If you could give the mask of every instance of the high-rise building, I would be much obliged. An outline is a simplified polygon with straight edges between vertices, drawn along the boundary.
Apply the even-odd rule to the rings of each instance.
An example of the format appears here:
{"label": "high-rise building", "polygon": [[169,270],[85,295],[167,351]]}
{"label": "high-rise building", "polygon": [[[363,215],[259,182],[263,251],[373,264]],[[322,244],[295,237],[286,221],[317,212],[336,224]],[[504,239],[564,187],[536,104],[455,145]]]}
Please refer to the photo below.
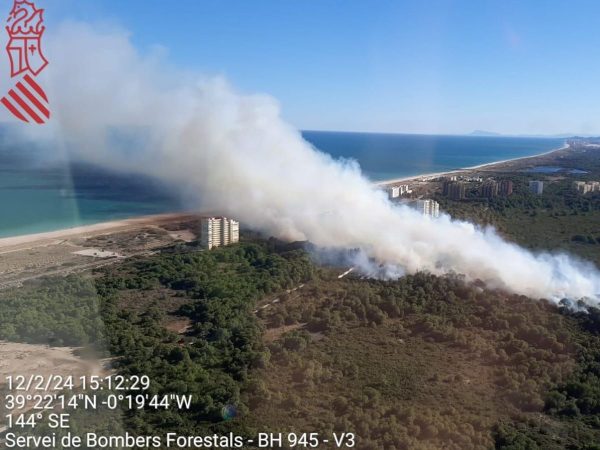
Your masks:
{"label": "high-rise building", "polygon": [[417,200],[414,204],[417,210],[423,214],[424,216],[437,217],[439,216],[439,202],[429,199],[425,199],[423,200]]}
{"label": "high-rise building", "polygon": [[494,181],[487,181],[482,185],[480,190],[481,192],[481,196],[485,198],[490,198],[497,197],[499,189],[498,183]]}
{"label": "high-rise building", "polygon": [[594,181],[590,181],[586,182],[582,181],[576,181],[574,184],[577,191],[583,194],[588,194],[586,193],[600,191],[600,182]]}
{"label": "high-rise building", "polygon": [[465,184],[461,182],[453,182],[451,181],[444,185],[444,190],[449,198],[453,200],[461,200],[465,198]]}
{"label": "high-rise building", "polygon": [[409,185],[400,185],[396,186],[392,186],[388,188],[388,194],[390,199],[399,198],[397,197],[401,196],[408,194],[411,194],[412,192]]}
{"label": "high-rise building", "polygon": [[201,220],[201,232],[200,243],[203,248],[210,249],[224,245],[228,245],[234,243],[239,242],[239,222],[225,217],[203,217]]}
{"label": "high-rise building", "polygon": [[577,191],[583,194],[585,194],[591,191],[591,186],[587,183],[583,181],[576,181],[574,184],[575,187]]}
{"label": "high-rise building", "polygon": [[513,192],[513,184],[512,180],[503,180],[500,182],[500,186],[499,191],[500,195],[508,196],[512,194]]}
{"label": "high-rise building", "polygon": [[543,192],[544,186],[544,182],[542,181],[537,180],[533,180],[529,182],[529,188],[531,192],[537,195],[541,195]]}
{"label": "high-rise building", "polygon": [[400,190],[400,195],[411,194],[412,192],[409,185],[407,184],[403,185],[398,186]]}
{"label": "high-rise building", "polygon": [[446,179],[447,180],[443,181],[442,188],[442,194],[445,196],[447,196],[449,191],[449,186],[454,182]]}
{"label": "high-rise building", "polygon": [[447,196],[449,192],[449,188],[451,185],[456,183],[458,179],[456,175],[452,176],[446,176],[441,179],[442,181],[442,192],[444,196]]}

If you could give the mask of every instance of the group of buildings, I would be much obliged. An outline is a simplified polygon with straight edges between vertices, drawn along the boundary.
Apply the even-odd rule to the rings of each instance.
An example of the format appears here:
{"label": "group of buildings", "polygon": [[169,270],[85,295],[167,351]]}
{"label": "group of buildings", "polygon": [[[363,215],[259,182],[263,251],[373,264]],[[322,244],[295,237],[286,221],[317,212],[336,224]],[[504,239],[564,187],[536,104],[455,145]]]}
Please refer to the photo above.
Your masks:
{"label": "group of buildings", "polygon": [[413,192],[408,184],[404,184],[406,185],[391,186],[387,188],[389,198],[392,199],[399,198],[399,197],[411,194]]}
{"label": "group of buildings", "polygon": [[596,192],[600,191],[600,182],[596,181],[576,181],[574,184],[575,188],[578,192],[582,194],[586,194],[592,192]]}
{"label": "group of buildings", "polygon": [[387,193],[390,200],[395,200],[400,203],[413,208],[417,210],[425,216],[434,217],[438,217],[440,213],[439,204],[437,201],[430,199],[415,199],[407,198],[413,191],[408,184],[390,186],[386,188]]}
{"label": "group of buildings", "polygon": [[[595,192],[600,192],[600,182],[596,181],[574,181],[574,187],[579,193],[584,194]],[[539,195],[543,194],[544,186],[544,182],[537,180],[533,180],[529,182],[529,188],[532,193]]]}
{"label": "group of buildings", "polygon": [[[493,180],[486,180],[481,185],[479,189],[479,195],[484,198],[493,198],[499,196],[510,196],[513,192],[513,182],[510,180],[503,180],[499,181]],[[462,200],[466,198],[467,188],[468,187],[467,182],[457,180],[456,177],[450,177],[444,180],[442,186],[442,194],[453,200]],[[468,181],[483,181],[481,177],[471,178]]]}
{"label": "group of buildings", "polygon": [[573,138],[566,141],[567,146],[574,149],[595,149],[600,148],[600,139],[591,137],[589,138]]}
{"label": "group of buildings", "polygon": [[202,217],[200,223],[200,246],[205,249],[209,250],[213,248],[239,242],[239,222],[225,217]]}
{"label": "group of buildings", "polygon": [[[512,180],[505,179],[501,180],[487,179],[480,184],[478,191],[480,198],[493,198],[501,196],[508,196],[512,195],[514,186]],[[466,182],[456,180],[456,176],[447,179],[443,180],[442,189],[442,194],[452,200],[464,200],[467,196],[467,192],[471,192]],[[529,183],[529,189],[533,194],[542,195],[544,188],[544,182],[539,180],[531,180]]]}
{"label": "group of buildings", "polygon": [[[201,247],[209,250],[213,248],[239,242],[239,222],[226,217],[214,216],[216,217],[201,217],[200,242]],[[487,180],[482,183],[479,190],[481,197],[488,198],[511,195],[513,191],[513,182],[509,180]],[[407,199],[400,201],[414,208],[425,216],[436,218],[440,215],[439,203],[432,199],[423,199],[411,200]],[[443,182],[443,194],[453,200],[463,200],[466,195],[466,189],[465,182],[457,180],[455,176]],[[600,181],[575,181],[574,186],[577,191],[583,194],[594,192],[600,192]],[[407,184],[406,185],[392,186],[387,189],[390,199],[397,199],[413,192]],[[539,180],[530,180],[529,189],[533,194],[542,195],[544,188],[544,182]]]}

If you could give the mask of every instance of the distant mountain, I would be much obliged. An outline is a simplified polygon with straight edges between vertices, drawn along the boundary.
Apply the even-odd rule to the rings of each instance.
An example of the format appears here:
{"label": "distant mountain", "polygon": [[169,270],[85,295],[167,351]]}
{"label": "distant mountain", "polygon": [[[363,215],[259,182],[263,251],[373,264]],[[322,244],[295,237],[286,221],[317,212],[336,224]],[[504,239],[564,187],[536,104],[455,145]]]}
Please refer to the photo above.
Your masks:
{"label": "distant mountain", "polygon": [[468,134],[471,136],[501,136],[501,134],[499,133],[489,131],[481,130],[475,130]]}

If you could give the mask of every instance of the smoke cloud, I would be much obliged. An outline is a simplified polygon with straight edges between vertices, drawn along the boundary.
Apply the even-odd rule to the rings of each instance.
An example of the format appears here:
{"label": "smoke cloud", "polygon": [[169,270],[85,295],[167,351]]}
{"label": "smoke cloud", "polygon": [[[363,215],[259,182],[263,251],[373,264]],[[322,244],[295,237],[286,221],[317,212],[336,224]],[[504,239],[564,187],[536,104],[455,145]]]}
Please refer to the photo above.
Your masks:
{"label": "smoke cloud", "polygon": [[368,273],[371,262],[385,268],[384,273],[397,275],[425,270],[435,274],[461,273],[469,280],[482,280],[489,286],[537,298],[559,299],[566,297],[597,303],[600,292],[600,273],[593,265],[562,254],[534,254],[504,240],[492,229],[481,229],[471,224],[443,216],[435,220],[425,218],[412,209],[392,205],[361,173],[356,162],[335,160],[305,142],[298,131],[282,120],[278,103],[267,95],[240,95],[221,76],[201,77],[168,67],[161,48],[142,56],[133,46],[124,30],[100,30],[85,24],[64,24],[47,38],[47,49],[50,65],[44,74],[54,114],[52,123],[42,129],[26,128],[37,139],[51,140],[55,149],[63,149],[78,158],[114,169],[132,171],[156,177],[176,186],[193,201],[193,207],[217,211],[239,219],[243,224],[287,239],[308,240],[320,247],[361,248],[361,265]]}

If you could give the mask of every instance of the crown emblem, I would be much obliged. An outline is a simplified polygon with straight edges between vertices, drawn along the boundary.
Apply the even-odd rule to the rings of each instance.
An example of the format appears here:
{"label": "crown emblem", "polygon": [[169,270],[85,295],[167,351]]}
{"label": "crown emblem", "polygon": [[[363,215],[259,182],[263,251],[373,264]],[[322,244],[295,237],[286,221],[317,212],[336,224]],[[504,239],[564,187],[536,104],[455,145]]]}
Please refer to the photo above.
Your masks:
{"label": "crown emblem", "polygon": [[6,29],[9,36],[9,41],[7,47],[7,51],[11,61],[11,75],[12,77],[28,71],[37,76],[46,66],[48,62],[44,56],[41,49],[41,39],[45,29],[43,22],[43,9],[36,8],[35,4],[27,0],[15,0],[7,21]]}
{"label": "crown emblem", "polygon": [[36,8],[34,3],[26,0],[15,0],[11,11],[7,20],[6,30],[11,38],[34,38],[41,37],[45,29],[43,22],[43,14],[44,10]]}

